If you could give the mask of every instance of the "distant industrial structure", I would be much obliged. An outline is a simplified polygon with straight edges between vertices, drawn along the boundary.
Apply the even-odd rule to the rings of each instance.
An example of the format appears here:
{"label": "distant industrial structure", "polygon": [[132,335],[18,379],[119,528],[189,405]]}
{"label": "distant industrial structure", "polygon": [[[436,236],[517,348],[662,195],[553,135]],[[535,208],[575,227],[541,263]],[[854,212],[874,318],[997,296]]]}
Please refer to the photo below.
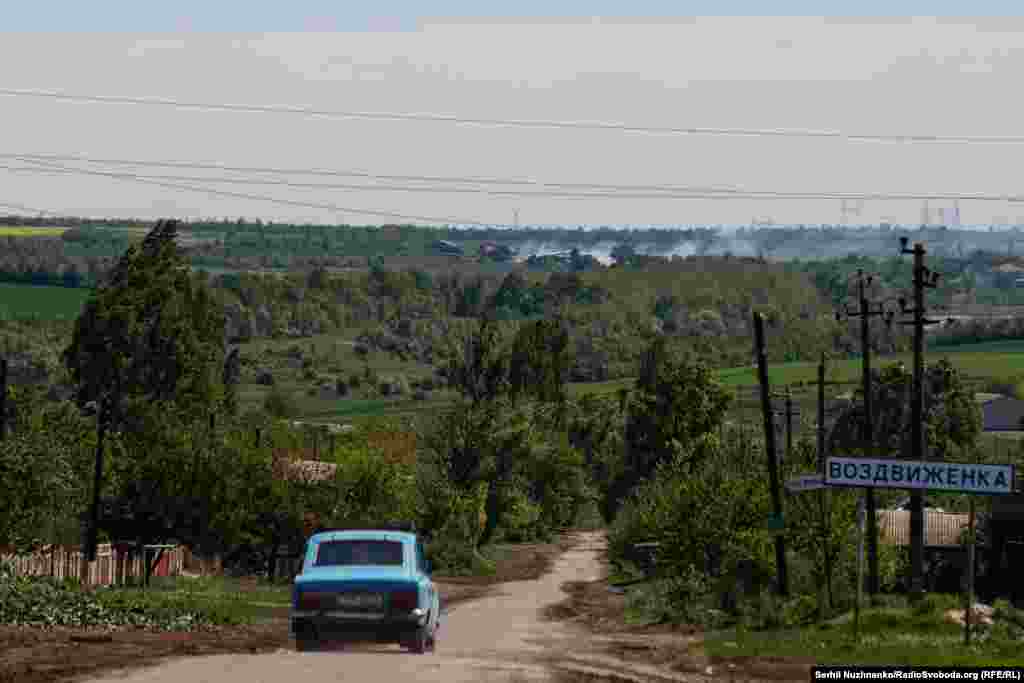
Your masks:
{"label": "distant industrial structure", "polygon": [[443,254],[452,255],[464,255],[464,250],[462,246],[450,241],[444,240],[435,241],[432,246],[435,250]]}

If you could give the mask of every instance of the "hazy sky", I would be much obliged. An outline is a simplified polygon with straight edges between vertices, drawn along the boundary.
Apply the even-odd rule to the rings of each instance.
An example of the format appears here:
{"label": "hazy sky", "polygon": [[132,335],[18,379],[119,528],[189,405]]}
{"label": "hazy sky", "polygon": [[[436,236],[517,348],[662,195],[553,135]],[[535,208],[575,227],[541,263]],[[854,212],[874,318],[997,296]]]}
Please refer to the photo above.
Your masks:
{"label": "hazy sky", "polygon": [[[514,11],[533,18],[484,17],[477,2],[429,3],[430,19],[420,9],[425,3],[375,2],[372,11],[340,10],[337,2],[248,3],[180,1],[173,4],[121,2],[0,3],[0,89],[370,112],[441,114],[462,117],[623,123],[636,126],[838,130],[849,133],[1024,137],[1019,75],[1024,72],[1024,18],[976,18],[639,17],[673,12],[733,14],[758,11],[765,3],[631,2],[634,18],[566,16],[612,12],[623,3],[518,2]],[[1024,144],[879,143],[826,139],[641,134],[610,130],[548,129],[460,125],[448,122],[363,120],[0,96],[0,152],[340,171],[382,175],[504,178],[554,183],[725,186],[758,191],[1016,194]],[[738,223],[770,218],[778,222],[839,222],[839,200],[679,200],[489,196],[484,194],[281,187],[176,180],[180,183],[351,209],[337,212],[156,187],[108,177],[27,174],[0,167],[0,202],[84,215],[250,217],[359,223],[395,222],[356,211],[369,209],[457,221],[512,223],[516,209],[521,223]],[[963,201],[960,212],[965,223],[1024,218],[1022,203]],[[922,202],[866,201],[862,220],[919,221]],[[935,13],[955,8],[952,2],[888,3],[863,1],[846,7],[857,12]],[[291,181],[442,188],[440,183],[289,175]],[[224,178],[224,172],[91,166],[94,170]],[[771,3],[778,14],[820,11],[821,2]],[[1013,10],[1013,4],[972,4],[983,15]],[[0,166],[24,168],[25,164],[4,156]]]}

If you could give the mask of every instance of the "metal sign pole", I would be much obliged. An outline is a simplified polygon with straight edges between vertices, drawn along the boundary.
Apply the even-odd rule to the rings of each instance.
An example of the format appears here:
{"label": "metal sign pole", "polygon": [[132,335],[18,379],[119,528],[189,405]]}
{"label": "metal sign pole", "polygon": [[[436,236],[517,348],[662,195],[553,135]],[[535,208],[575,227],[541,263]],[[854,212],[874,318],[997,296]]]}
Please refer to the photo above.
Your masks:
{"label": "metal sign pole", "polygon": [[965,645],[969,647],[971,639],[971,614],[974,604],[974,584],[975,544],[976,540],[975,535],[975,497],[969,499],[968,539],[967,556],[967,604],[965,612]]}
{"label": "metal sign pole", "polygon": [[856,597],[854,619],[854,634],[855,642],[859,642],[860,611],[862,599],[863,587],[863,576],[865,529],[866,514],[865,505],[865,498],[863,495],[858,502],[857,515],[858,537],[857,566],[857,574]]}

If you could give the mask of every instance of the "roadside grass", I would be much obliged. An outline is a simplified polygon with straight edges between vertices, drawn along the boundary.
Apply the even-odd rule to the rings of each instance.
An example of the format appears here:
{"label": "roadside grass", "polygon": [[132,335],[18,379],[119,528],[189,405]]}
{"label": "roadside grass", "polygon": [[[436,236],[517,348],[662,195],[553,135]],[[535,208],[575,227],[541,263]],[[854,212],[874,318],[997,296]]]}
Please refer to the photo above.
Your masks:
{"label": "roadside grass", "polygon": [[139,628],[160,631],[193,631],[198,628],[250,624],[279,614],[289,604],[287,587],[268,585],[256,586],[256,590],[244,590],[241,582],[228,579],[206,580],[185,578],[157,579],[147,588],[137,585],[100,587],[85,591],[75,579],[58,580],[44,576],[18,576],[4,566],[0,571],[0,625],[52,628],[57,627],[101,629]]}
{"label": "roadside grass", "polygon": [[199,606],[205,611],[215,613],[228,623],[253,623],[281,616],[287,612],[291,598],[291,584],[273,583],[266,580],[213,576],[209,577],[153,577],[149,588],[135,587],[116,588],[111,591],[133,596],[144,595],[158,605],[162,602],[191,604]]}
{"label": "roadside grass", "polygon": [[47,320],[64,320],[73,321],[80,313],[85,303],[92,292],[88,289],[20,283],[0,283],[0,320],[27,317],[37,317]]}
{"label": "roadside grass", "polygon": [[1011,634],[998,625],[990,630],[975,632],[971,647],[964,646],[964,627],[943,621],[944,610],[955,607],[960,598],[954,595],[937,597],[926,611],[903,607],[873,607],[861,611],[859,642],[854,639],[852,619],[849,614],[823,624],[775,631],[755,631],[731,629],[706,633],[703,644],[704,651],[713,661],[726,662],[748,658],[775,658],[812,659],[820,665],[984,666],[1021,666],[1024,662],[1019,636]]}

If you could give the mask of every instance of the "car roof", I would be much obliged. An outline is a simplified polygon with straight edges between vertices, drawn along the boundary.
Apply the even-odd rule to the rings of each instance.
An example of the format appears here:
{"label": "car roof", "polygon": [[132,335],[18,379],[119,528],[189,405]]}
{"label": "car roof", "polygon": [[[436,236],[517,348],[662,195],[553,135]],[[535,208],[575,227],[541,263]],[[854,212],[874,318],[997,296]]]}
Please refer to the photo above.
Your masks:
{"label": "car roof", "polygon": [[372,530],[363,529],[359,530],[328,530],[315,533],[310,537],[310,541],[339,540],[368,540],[379,539],[411,543],[417,541],[417,535],[413,533],[387,530]]}

